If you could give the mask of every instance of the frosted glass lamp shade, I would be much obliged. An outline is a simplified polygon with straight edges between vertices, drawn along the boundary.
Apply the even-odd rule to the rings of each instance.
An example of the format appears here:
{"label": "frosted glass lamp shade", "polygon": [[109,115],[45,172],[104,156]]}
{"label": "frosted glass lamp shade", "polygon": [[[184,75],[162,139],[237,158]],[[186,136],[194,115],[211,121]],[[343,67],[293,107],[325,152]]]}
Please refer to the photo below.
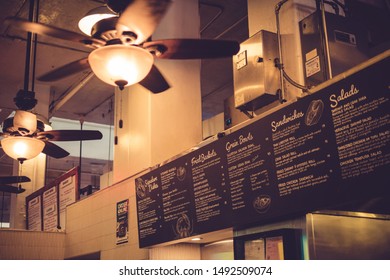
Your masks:
{"label": "frosted glass lamp shade", "polygon": [[103,19],[109,18],[117,16],[117,15],[112,12],[105,6],[101,6],[91,10],[81,19],[80,20],[78,24],[79,29],[85,34],[89,36],[91,35],[91,31],[93,26],[99,21]]}
{"label": "frosted glass lamp shade", "polygon": [[25,160],[31,159],[39,155],[43,150],[46,144],[41,140],[29,137],[17,136],[13,136],[11,137],[7,137],[1,140],[1,145],[5,153],[10,157],[14,159],[18,160],[22,162]]}
{"label": "frosted glass lamp shade", "polygon": [[154,59],[151,53],[139,47],[126,45],[112,45],[99,48],[91,52],[88,58],[89,63],[95,75],[104,82],[115,86],[118,85],[122,90],[124,86],[129,86],[137,83],[143,80],[150,71],[153,65]]}

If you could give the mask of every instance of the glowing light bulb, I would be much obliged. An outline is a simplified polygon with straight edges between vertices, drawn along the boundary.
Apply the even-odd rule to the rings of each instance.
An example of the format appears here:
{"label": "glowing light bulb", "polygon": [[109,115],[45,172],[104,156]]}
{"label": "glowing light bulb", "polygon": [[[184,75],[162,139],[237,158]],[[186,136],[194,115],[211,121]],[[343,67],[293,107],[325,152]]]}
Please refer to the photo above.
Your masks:
{"label": "glowing light bulb", "polygon": [[14,145],[13,148],[14,153],[20,158],[24,156],[25,155],[28,148],[25,142],[23,141],[18,140]]}
{"label": "glowing light bulb", "polygon": [[104,82],[114,86],[118,85],[118,81],[125,82],[123,86],[129,86],[137,83],[144,79],[151,70],[154,60],[153,56],[147,51],[140,47],[124,45],[112,45],[99,48],[91,52],[88,58],[91,67],[95,75]]}
{"label": "glowing light bulb", "polygon": [[13,158],[22,162],[29,159],[33,158],[39,155],[43,150],[46,144],[41,140],[29,137],[19,136],[12,136],[10,137],[6,137],[1,140],[1,145],[5,153],[12,158]]}

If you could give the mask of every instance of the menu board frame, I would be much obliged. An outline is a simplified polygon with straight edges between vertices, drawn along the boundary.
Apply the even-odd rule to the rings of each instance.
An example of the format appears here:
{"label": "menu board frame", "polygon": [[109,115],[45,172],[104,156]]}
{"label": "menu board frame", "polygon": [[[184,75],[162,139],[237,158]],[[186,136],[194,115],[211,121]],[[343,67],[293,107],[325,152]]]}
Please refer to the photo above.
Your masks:
{"label": "menu board frame", "polygon": [[[390,189],[385,185],[390,171],[390,118],[389,113],[390,105],[388,79],[383,73],[390,73],[389,55],[382,59],[334,82],[316,92],[256,120],[221,138],[157,168],[136,179],[139,243],[142,248],[221,229],[232,227],[238,229],[266,223],[325,208],[390,194]],[[214,203],[213,193],[217,193],[223,190],[228,191],[230,196],[220,205]],[[204,227],[198,217],[201,212],[208,214],[208,225]],[[198,204],[199,198],[207,201],[210,197],[210,204]],[[205,164],[200,171],[193,168],[198,164]],[[179,174],[186,174],[185,180],[179,181]],[[204,192],[206,196],[196,197],[197,192]],[[210,216],[218,211],[220,215]],[[205,171],[206,166],[210,166],[210,170]],[[216,160],[218,164],[211,165]],[[174,215],[168,217],[168,212]]]}
{"label": "menu board frame", "polygon": [[[26,197],[26,230],[35,230],[44,231],[46,228],[48,231],[65,230],[65,216],[63,212],[66,207],[68,205],[79,200],[79,188],[78,183],[79,171],[79,167],[76,166],[50,183],[37,190]],[[70,181],[72,182],[73,189],[70,191],[68,199],[61,201],[60,194],[60,185]],[[52,189],[56,196],[52,198],[54,204],[47,208],[46,214],[51,214],[49,215],[45,215],[44,200],[44,195],[48,193]],[[40,210],[38,215],[32,212],[31,206],[36,199],[38,201]],[[50,223],[55,223],[55,225],[52,224],[47,228],[50,218]],[[31,225],[35,225],[37,224],[41,226],[35,226],[31,229]],[[53,212],[55,212],[56,217],[53,217]],[[36,204],[34,207],[38,207]],[[66,206],[64,206],[64,202]]]}

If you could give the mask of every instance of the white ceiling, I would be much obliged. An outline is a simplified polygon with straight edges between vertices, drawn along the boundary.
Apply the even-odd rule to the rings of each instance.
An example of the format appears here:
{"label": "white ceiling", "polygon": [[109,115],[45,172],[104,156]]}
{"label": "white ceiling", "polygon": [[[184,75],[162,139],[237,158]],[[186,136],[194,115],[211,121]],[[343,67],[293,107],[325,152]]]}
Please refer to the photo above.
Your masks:
{"label": "white ceiling", "polygon": [[[5,17],[12,16],[27,18],[29,0],[24,0],[0,1],[0,50],[1,54],[0,61],[2,66],[0,70],[0,106],[3,110],[0,116],[4,118],[4,114],[8,113],[7,109],[15,108],[12,99],[18,90],[23,88],[26,42],[26,32],[5,28],[3,22]],[[248,37],[246,0],[225,1],[219,0],[200,1],[199,7],[201,19],[201,34],[202,38],[232,39],[241,42]],[[55,116],[78,120],[82,116],[88,121],[110,124],[111,120],[108,116],[110,101],[114,91],[113,87],[105,84],[94,76],[86,85],[57,112],[55,112]],[[206,60],[202,62],[202,81],[203,115],[204,119],[208,118],[223,111],[223,100],[233,94],[231,59],[222,59]],[[40,0],[39,21],[54,26],[80,33],[77,24],[79,19],[91,9],[102,5],[103,1],[88,0],[84,1],[70,0],[65,1],[57,0]],[[38,40],[36,74],[38,76],[60,66],[87,56],[90,50],[82,45],[76,43],[63,41],[49,37],[39,36]],[[50,98],[51,104],[56,104],[63,94],[71,87],[78,84],[87,73],[80,73],[50,84],[52,94]]]}
{"label": "white ceiling", "polygon": [[[0,0],[0,121],[4,120],[15,108],[13,100],[18,90],[23,89],[26,45],[26,33],[12,29],[7,29],[3,23],[6,17],[13,16],[27,18],[29,0],[14,0],[10,1]],[[232,1],[220,0],[200,0],[199,5],[199,11],[201,19],[200,33],[202,38],[224,39],[243,41],[248,38],[247,7],[247,0],[236,0]],[[94,77],[56,112],[50,116],[75,120],[82,118],[86,121],[109,125],[113,123],[112,99],[115,89]],[[217,59],[203,60],[201,78],[202,110],[203,118],[206,119],[223,112],[224,100],[233,94],[232,62],[230,58],[226,59]],[[80,33],[77,26],[78,20],[91,9],[102,5],[105,1],[91,0],[66,0],[39,0],[39,22]],[[55,68],[87,56],[90,50],[81,45],[73,43],[42,36],[38,36],[38,42],[36,62],[36,77]],[[68,90],[78,84],[89,73],[79,73],[56,82],[47,83],[50,87],[50,101],[54,106]],[[78,164],[78,158],[70,156],[61,160],[49,159],[49,170],[60,172],[65,171]],[[89,160],[83,163],[83,169],[85,173],[99,175],[105,171],[104,160]],[[12,172],[12,161],[0,151],[0,175],[5,175]],[[96,168],[97,164],[102,168]]]}

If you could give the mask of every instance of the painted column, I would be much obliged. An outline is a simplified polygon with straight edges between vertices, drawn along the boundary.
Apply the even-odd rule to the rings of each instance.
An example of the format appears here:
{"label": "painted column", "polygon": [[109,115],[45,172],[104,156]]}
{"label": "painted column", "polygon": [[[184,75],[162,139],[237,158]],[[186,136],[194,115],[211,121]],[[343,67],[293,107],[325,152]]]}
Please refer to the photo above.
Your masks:
{"label": "painted column", "polygon": [[[172,88],[160,94],[154,94],[139,85],[128,87],[121,91],[116,88],[116,134],[119,142],[114,147],[113,182],[118,182],[130,176],[166,160],[194,146],[202,140],[201,98],[200,79],[200,60],[160,60],[156,59],[155,63]],[[166,15],[153,35],[151,40],[183,38],[199,38],[199,28],[200,22],[198,0],[182,0],[180,1],[173,1]],[[191,259],[200,259],[200,251],[187,244],[180,246],[171,246],[165,247],[165,258],[172,256],[188,258],[188,250],[192,248]],[[130,198],[131,209],[135,209],[135,192],[132,188]],[[130,227],[136,225],[131,220],[136,218],[136,214],[130,214]],[[123,119],[123,129],[118,128],[119,119]],[[135,186],[126,180],[120,184],[127,184],[130,188]],[[153,258],[155,249],[151,249],[149,258]],[[133,250],[135,255],[137,250]]]}
{"label": "painted column", "polygon": [[[114,183],[119,181],[146,168],[153,166],[186,150],[200,142],[202,138],[200,76],[200,60],[180,60],[156,59],[155,63],[172,88],[162,93],[154,94],[139,85],[130,86],[121,91],[116,88],[116,129],[119,143],[114,147],[114,162],[113,173]],[[151,40],[179,38],[199,38],[199,24],[198,1],[192,0],[184,0],[182,1],[174,1],[153,36]],[[118,128],[118,120],[123,119],[123,129]]]}

